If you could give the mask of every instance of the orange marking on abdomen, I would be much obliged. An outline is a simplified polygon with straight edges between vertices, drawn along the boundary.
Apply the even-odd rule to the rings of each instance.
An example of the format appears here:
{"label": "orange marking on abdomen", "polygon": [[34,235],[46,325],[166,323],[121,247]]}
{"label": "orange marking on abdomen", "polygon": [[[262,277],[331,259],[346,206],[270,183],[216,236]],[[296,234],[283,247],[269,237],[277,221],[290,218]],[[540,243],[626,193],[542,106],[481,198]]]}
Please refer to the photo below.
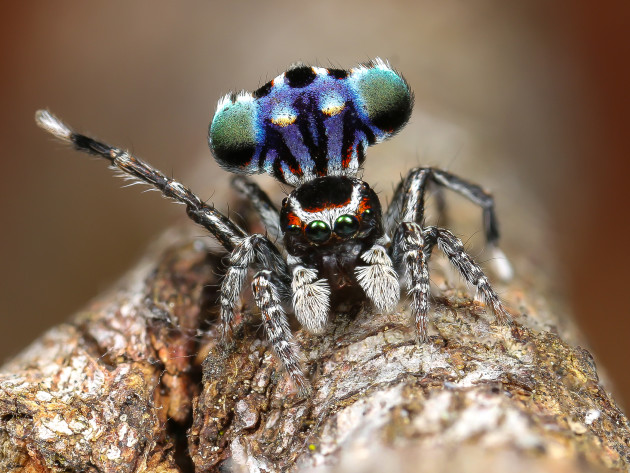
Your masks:
{"label": "orange marking on abdomen", "polygon": [[342,167],[344,168],[348,168],[351,162],[354,151],[354,147],[352,146],[346,150],[346,153],[342,160]]}

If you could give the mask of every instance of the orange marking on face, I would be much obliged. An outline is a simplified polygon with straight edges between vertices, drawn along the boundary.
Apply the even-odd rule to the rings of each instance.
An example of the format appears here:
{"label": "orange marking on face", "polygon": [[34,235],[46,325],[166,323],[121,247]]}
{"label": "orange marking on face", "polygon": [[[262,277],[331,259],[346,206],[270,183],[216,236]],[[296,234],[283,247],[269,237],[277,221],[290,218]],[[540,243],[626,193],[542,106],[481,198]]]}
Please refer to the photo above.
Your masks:
{"label": "orange marking on face", "polygon": [[287,217],[287,221],[288,225],[295,225],[300,227],[303,225],[302,224],[300,220],[296,215],[292,213],[288,213]]}
{"label": "orange marking on face", "polygon": [[315,207],[303,207],[303,210],[310,213],[320,212],[326,210],[326,209],[339,208],[346,206],[350,203],[351,199],[351,196],[349,199],[344,202],[335,204],[333,203],[327,203],[327,204]]}
{"label": "orange marking on face", "polygon": [[362,199],[360,203],[357,211],[360,216],[365,210],[371,209],[371,206],[369,202],[369,198],[366,197]]}

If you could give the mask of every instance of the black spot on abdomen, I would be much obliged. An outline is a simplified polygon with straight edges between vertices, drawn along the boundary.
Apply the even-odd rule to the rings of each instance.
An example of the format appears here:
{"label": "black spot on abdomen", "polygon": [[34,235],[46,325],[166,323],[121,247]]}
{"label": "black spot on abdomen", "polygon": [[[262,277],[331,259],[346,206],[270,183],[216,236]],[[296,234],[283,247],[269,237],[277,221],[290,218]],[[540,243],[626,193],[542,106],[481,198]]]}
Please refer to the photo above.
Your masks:
{"label": "black spot on abdomen", "polygon": [[272,81],[270,81],[265,84],[252,93],[252,96],[256,99],[263,97],[269,94],[273,86]]}
{"label": "black spot on abdomen", "polygon": [[339,69],[327,69],[329,75],[335,79],[341,80],[347,78],[349,74],[349,70]]}
{"label": "black spot on abdomen", "polygon": [[316,74],[312,67],[303,65],[305,66],[298,66],[287,71],[286,70],[285,77],[288,85],[293,88],[302,88],[307,86],[313,82],[316,77]]}

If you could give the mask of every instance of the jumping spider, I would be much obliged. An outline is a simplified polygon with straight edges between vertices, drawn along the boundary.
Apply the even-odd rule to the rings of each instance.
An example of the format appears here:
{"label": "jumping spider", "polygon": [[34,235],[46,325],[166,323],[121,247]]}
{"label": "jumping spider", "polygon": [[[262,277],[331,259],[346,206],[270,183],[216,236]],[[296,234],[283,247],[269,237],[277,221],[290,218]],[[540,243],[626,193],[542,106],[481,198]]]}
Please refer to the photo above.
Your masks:
{"label": "jumping spider", "polygon": [[209,130],[209,147],[220,166],[236,174],[268,173],[283,183],[296,188],[283,200],[280,212],[258,185],[241,175],[232,179],[233,186],[250,200],[267,229],[267,235],[248,233],[178,182],[121,149],[77,133],[47,111],[37,111],[36,123],[59,139],[72,144],[79,150],[104,157],[116,168],[160,190],[166,196],[186,205],[188,217],[207,229],[231,255],[220,293],[220,313],[224,340],[231,335],[234,312],[249,271],[253,270],[252,289],[270,344],[297,387],[305,393],[310,388],[300,365],[300,354],[294,342],[284,307],[291,306],[298,321],[311,333],[323,332],[331,310],[343,303],[368,299],[378,311],[390,311],[398,304],[401,281],[407,286],[419,341],[427,341],[427,317],[429,306],[429,275],[427,263],[436,244],[468,283],[474,286],[502,324],[512,320],[481,269],[466,252],[461,241],[446,229],[424,225],[424,197],[428,185],[444,186],[464,196],[482,208],[486,240],[503,266],[504,277],[509,273],[509,265],[496,245],[499,237],[492,196],[478,186],[435,168],[414,168],[398,186],[391,203],[383,215],[377,195],[368,184],[356,177],[364,160],[367,147],[391,137],[405,125],[411,114],[414,96],[404,78],[379,58],[349,70],[312,67],[299,63],[252,93],[229,94],[220,100]]}

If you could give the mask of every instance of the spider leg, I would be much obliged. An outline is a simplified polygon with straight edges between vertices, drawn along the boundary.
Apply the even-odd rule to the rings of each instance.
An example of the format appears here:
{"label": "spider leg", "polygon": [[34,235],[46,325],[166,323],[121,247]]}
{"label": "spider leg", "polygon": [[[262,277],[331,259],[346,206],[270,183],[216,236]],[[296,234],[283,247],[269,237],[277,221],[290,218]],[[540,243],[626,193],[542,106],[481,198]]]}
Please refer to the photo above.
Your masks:
{"label": "spider leg", "polygon": [[[422,227],[424,216],[424,197],[427,184],[436,176],[452,178],[449,182],[454,185],[459,184],[471,195],[479,197],[479,193],[483,192],[479,187],[466,183],[446,173],[429,168],[418,168],[411,171],[403,183],[399,185],[392,203],[397,206],[401,223],[394,234],[391,250],[393,260],[397,266],[402,266],[403,272],[407,277],[408,291],[412,298],[411,308],[415,319],[418,337],[421,342],[427,339],[427,318],[429,306],[429,274],[427,264],[434,246],[438,245],[468,283],[474,285],[485,302],[490,306],[500,322],[510,324],[511,318],[481,269],[466,252],[460,240],[447,230],[434,227]],[[489,210],[484,214],[489,221],[486,228],[491,228],[492,232],[485,232],[490,243],[496,242],[498,234],[492,199],[487,193],[488,200],[485,201]],[[441,185],[445,182],[435,181]]]}
{"label": "spider leg", "polygon": [[399,300],[399,294],[400,290],[397,273],[394,269],[392,262],[384,247],[380,244],[376,243],[362,254],[361,259],[368,265],[364,266],[359,266],[355,269],[355,273],[357,280],[367,297],[379,311],[386,311],[391,310],[395,307]]}
{"label": "spider leg", "polygon": [[208,230],[228,251],[232,251],[237,243],[247,235],[244,231],[213,207],[206,204],[196,195],[180,183],[172,179],[167,178],[163,173],[119,148],[111,146],[81,134],[76,133],[64,123],[49,112],[40,110],[36,114],[36,120],[37,124],[60,140],[73,144],[78,150],[102,157],[108,160],[110,164],[142,182],[149,184],[161,191],[163,195],[186,205],[187,214],[194,221]]}
{"label": "spider leg", "polygon": [[[422,224],[424,219],[425,194],[430,183],[431,174],[434,168],[415,168],[410,171],[404,180],[398,183],[391,202],[386,211],[384,217],[384,225],[387,233],[391,235],[395,233],[398,224],[402,222],[418,222]],[[444,211],[444,200],[442,194],[438,201],[438,211]]]}
{"label": "spider leg", "polygon": [[[495,212],[495,204],[492,195],[479,186],[464,180],[448,172],[433,168],[427,167],[412,169],[403,182],[398,185],[392,204],[396,204],[390,213],[389,207],[386,215],[385,222],[391,232],[395,226],[396,212],[399,222],[415,222],[424,223],[424,201],[427,185],[434,184],[455,191],[483,209],[483,221],[486,240],[490,247],[492,254],[491,261],[498,276],[505,280],[511,279],[513,271],[509,262],[502,251],[498,248],[499,232],[498,223]],[[438,196],[438,210],[444,207],[443,199]]]}
{"label": "spider leg", "polygon": [[305,327],[310,333],[322,333],[327,322],[330,309],[330,288],[326,279],[318,279],[318,271],[314,268],[306,267],[299,257],[289,256],[289,263],[292,267],[292,280],[291,287],[293,296],[292,301],[295,315],[301,325]]}
{"label": "spider leg", "polygon": [[308,384],[304,378],[299,363],[299,359],[285,315],[280,305],[281,300],[289,298],[288,284],[289,274],[286,264],[277,248],[263,235],[248,235],[234,223],[212,207],[206,204],[182,184],[167,177],[161,172],[119,148],[114,147],[77,133],[47,111],[37,111],[36,118],[37,124],[59,139],[72,144],[79,150],[105,158],[114,166],[140,181],[154,186],[166,196],[186,205],[189,217],[207,229],[230,253],[229,266],[221,286],[220,303],[224,337],[228,335],[231,327],[234,306],[240,294],[249,268],[267,269],[258,273],[254,279],[253,287],[256,304],[261,309],[267,335],[275,351],[291,377],[303,393],[308,391]]}
{"label": "spider leg", "polygon": [[[249,268],[252,267],[259,270],[265,268],[270,270],[288,285],[288,269],[278,250],[264,235],[254,234],[241,239],[236,245],[230,256],[227,270],[221,285],[220,298],[220,309],[223,341],[227,342],[231,334],[232,324],[234,317],[234,308],[239,299]],[[283,299],[289,298],[285,293]]]}
{"label": "spider leg", "polygon": [[427,326],[429,303],[429,293],[430,289],[429,282],[428,261],[433,246],[426,244],[421,226],[417,223],[411,222],[403,222],[394,236],[394,247],[396,251],[396,261],[404,267],[408,283],[408,291],[412,298],[411,309],[415,319],[417,337],[419,342],[428,342]]}
{"label": "spider leg", "polygon": [[426,227],[423,232],[426,247],[429,251],[436,243],[468,283],[475,286],[481,299],[490,307],[500,323],[507,325],[512,324],[512,318],[503,305],[499,297],[490,284],[488,279],[479,265],[466,252],[462,241],[449,231],[445,229],[434,227]]}
{"label": "spider leg", "polygon": [[301,359],[290,329],[287,317],[281,305],[281,297],[278,290],[278,286],[270,270],[262,270],[255,275],[252,282],[252,288],[255,301],[261,312],[265,331],[270,344],[296,386],[303,395],[307,395],[310,391],[310,386],[303,374],[300,364]]}
{"label": "spider leg", "polygon": [[400,221],[400,215],[402,208],[405,195],[403,185],[404,181],[401,180],[397,185],[394,191],[392,198],[383,215],[383,222],[384,230],[387,235],[392,235],[395,233],[397,225]]}
{"label": "spider leg", "polygon": [[[393,242],[390,250],[396,267],[402,267],[401,274],[405,275],[408,292],[412,299],[411,310],[415,320],[417,337],[420,342],[428,341],[427,324],[429,305],[429,275],[427,266],[429,253],[425,253],[425,248],[430,251],[432,247],[426,247],[422,230],[422,225],[424,218],[424,197],[426,190],[427,182],[431,172],[430,168],[418,168],[411,171],[406,178],[397,187],[392,204],[396,205],[392,212],[388,212],[393,235]],[[396,228],[396,219],[401,223]]]}
{"label": "spider leg", "polygon": [[486,240],[490,247],[492,255],[490,261],[496,274],[505,281],[510,280],[513,276],[513,270],[507,258],[498,246],[499,236],[499,226],[495,211],[495,203],[492,195],[481,187],[460,178],[448,172],[437,169],[432,169],[431,177],[433,182],[458,193],[477,205],[483,209],[483,221]]}
{"label": "spider leg", "polygon": [[259,215],[267,230],[269,238],[274,241],[279,241],[282,237],[282,232],[280,226],[280,216],[277,209],[268,196],[257,184],[245,177],[241,176],[233,177],[231,182],[233,187],[241,193],[253,206]]}
{"label": "spider leg", "polygon": [[439,225],[443,227],[448,227],[448,215],[446,211],[446,204],[444,188],[437,185],[431,186],[433,198],[436,206]]}

